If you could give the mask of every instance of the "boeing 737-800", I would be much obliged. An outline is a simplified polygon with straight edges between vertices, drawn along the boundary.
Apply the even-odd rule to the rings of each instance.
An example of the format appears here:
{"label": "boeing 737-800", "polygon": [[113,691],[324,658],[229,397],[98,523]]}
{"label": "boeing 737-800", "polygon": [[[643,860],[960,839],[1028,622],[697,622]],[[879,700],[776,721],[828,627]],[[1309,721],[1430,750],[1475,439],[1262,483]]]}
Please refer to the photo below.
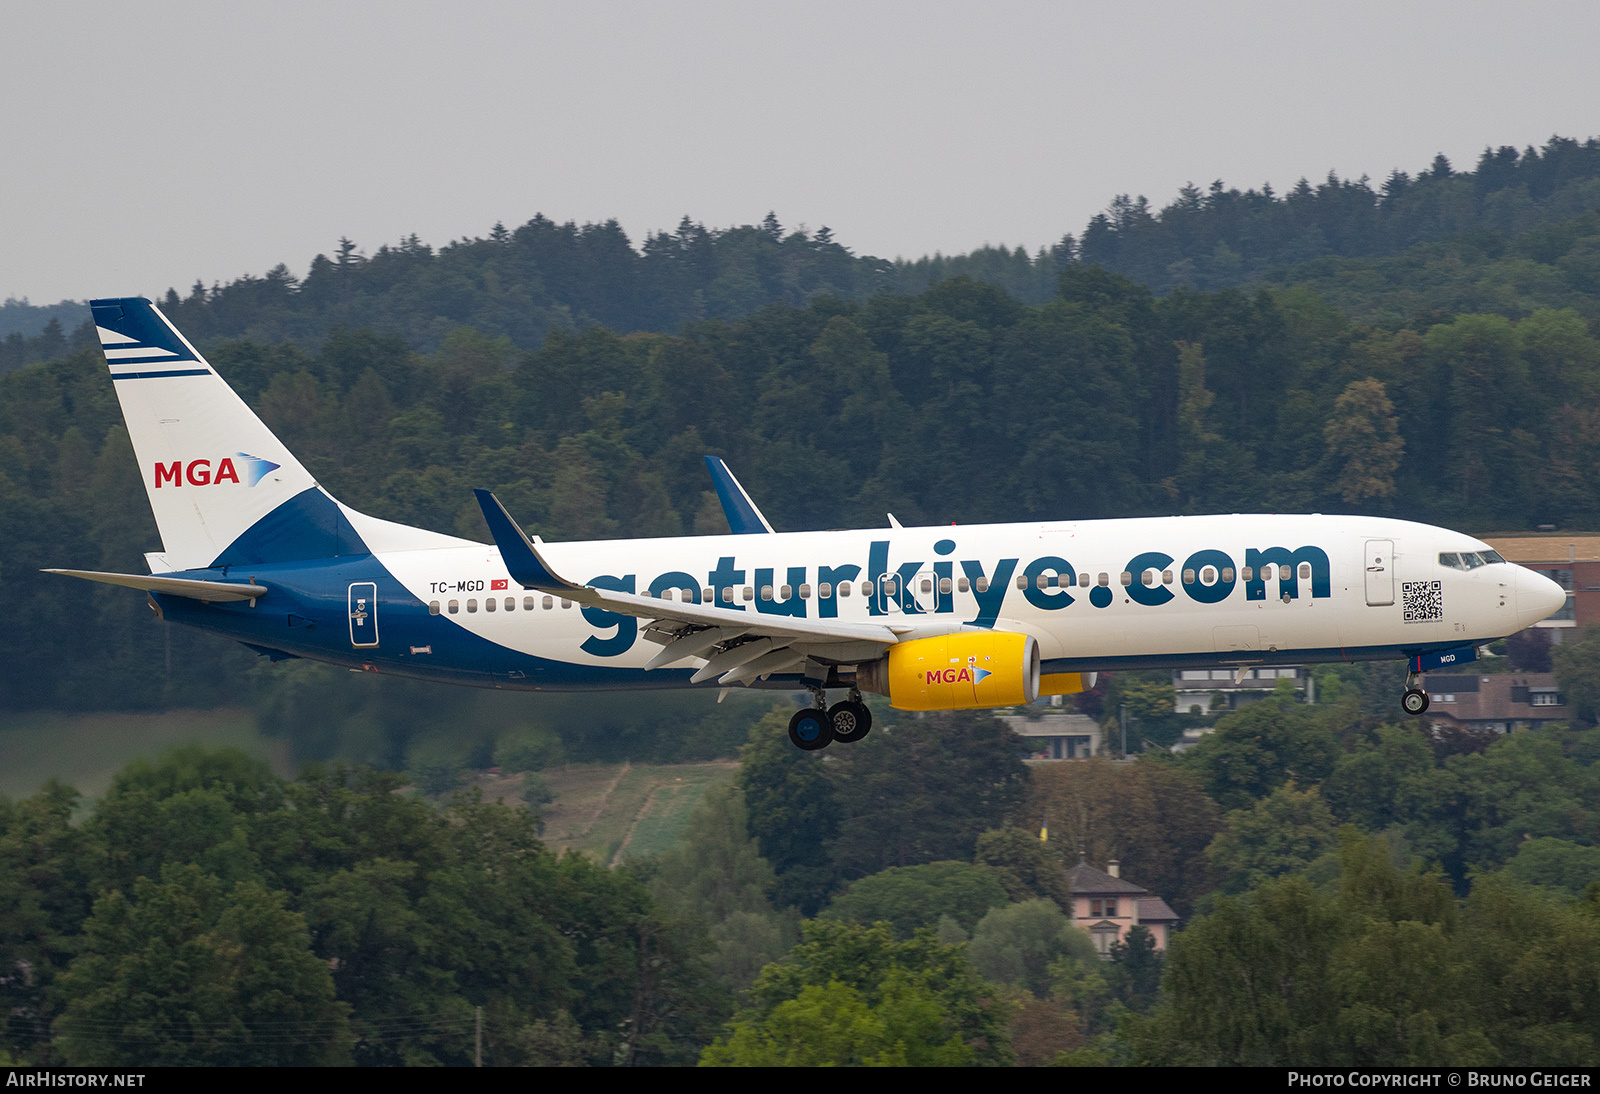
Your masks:
{"label": "boeing 737-800", "polygon": [[[1478,644],[1522,630],[1564,605],[1563,590],[1465,534],[1417,523],[1377,517],[1305,515],[1196,516],[905,528],[777,534],[721,461],[707,457],[734,535],[561,543],[529,538],[490,492],[476,491],[494,543],[487,545],[362,515],[330,496],[149,299],[92,300],[93,315],[162,540],[163,551],[146,556],[151,575],[49,571],[144,590],[161,618],[222,634],[274,659],[304,657],[372,672],[504,689],[559,690],[752,686],[810,691],[814,701],[791,719],[790,738],[805,750],[861,739],[872,722],[861,692],[884,695],[895,709],[915,711],[1001,707],[1083,690],[1089,674],[1102,670],[1406,659],[1411,671],[1401,705],[1415,715],[1428,706],[1417,679],[1426,669],[1473,660]],[[848,697],[829,708],[825,693],[843,689]]]}

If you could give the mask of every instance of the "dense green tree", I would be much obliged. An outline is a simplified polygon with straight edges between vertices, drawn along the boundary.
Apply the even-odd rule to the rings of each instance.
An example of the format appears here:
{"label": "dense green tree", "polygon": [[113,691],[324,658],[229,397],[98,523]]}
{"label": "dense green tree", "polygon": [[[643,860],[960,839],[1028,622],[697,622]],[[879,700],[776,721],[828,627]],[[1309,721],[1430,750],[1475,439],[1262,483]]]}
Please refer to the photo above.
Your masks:
{"label": "dense green tree", "polygon": [[285,897],[248,880],[230,887],[195,865],[164,868],[160,883],[141,877],[127,897],[118,889],[99,899],[85,927],[82,950],[57,983],[64,1005],[54,1024],[61,1058],[71,1065],[103,1067],[155,1062],[162,1065],[254,1066],[331,1064],[349,1060],[348,1007],[337,1000],[327,964],[313,953],[302,916],[285,908]]}
{"label": "dense green tree", "polygon": [[1251,806],[1226,814],[1224,828],[1207,849],[1207,856],[1227,892],[1244,892],[1283,874],[1300,871],[1338,845],[1335,818],[1315,787],[1300,792],[1291,780]]}
{"label": "dense green tree", "polygon": [[1087,933],[1076,928],[1052,900],[1034,899],[1022,902],[994,907],[976,924],[968,950],[969,958],[980,975],[991,982],[1028,990],[1038,998],[1049,994],[1052,981],[1051,966],[1067,957],[1081,962],[1098,960],[1099,955]]}
{"label": "dense green tree", "polygon": [[1072,912],[1072,896],[1064,865],[1059,855],[1035,835],[1014,827],[989,830],[978,837],[973,862],[990,867],[1013,901],[1041,898],[1054,901],[1063,912]]}
{"label": "dense green tree", "polygon": [[937,927],[946,916],[964,931],[969,933],[990,909],[1007,904],[1009,897],[996,871],[988,867],[956,861],[943,861],[908,867],[892,867],[854,882],[831,902],[823,916],[867,924],[887,922],[900,940],[911,937],[918,929]]}
{"label": "dense green tree", "polygon": [[1252,703],[1218,720],[1214,732],[1205,736],[1182,758],[1200,777],[1207,793],[1220,805],[1231,810],[1247,807],[1289,780],[1316,784],[1331,771],[1338,753],[1336,740],[1317,711],[1288,697],[1276,696]]}
{"label": "dense green tree", "polygon": [[[904,1045],[895,1061],[1010,1063],[1001,1008],[966,960],[964,946],[939,943],[927,929],[904,941],[896,941],[887,925],[863,926],[838,920],[814,920],[803,924],[803,939],[783,961],[765,967],[751,991],[751,1006],[738,1015],[727,1038],[718,1038],[701,1058],[710,1064],[768,1063],[800,1053],[795,1059],[809,1059],[803,1017],[826,1009],[827,992],[852,1015],[873,1014],[889,1029],[902,1029]],[[856,1042],[842,1023],[823,1020],[822,1030],[836,1030],[822,1044],[843,1044],[843,1051],[881,1051],[894,1046],[888,1041]],[[783,1012],[776,1025],[771,1024],[780,1007],[804,998],[804,1002]],[[836,991],[834,984],[850,989],[849,993]]]}
{"label": "dense green tree", "polygon": [[908,866],[970,856],[980,832],[1002,825],[1022,804],[1028,771],[1019,758],[1016,739],[1010,730],[989,715],[959,712],[900,719],[880,728],[827,765],[838,805],[839,827],[830,852],[842,878],[861,878],[891,866]]}
{"label": "dense green tree", "polygon": [[819,754],[797,751],[787,739],[788,711],[778,707],[752,726],[749,741],[740,751],[741,762],[739,780],[748,811],[750,831],[762,855],[778,875],[773,897],[776,904],[797,906],[803,914],[814,914],[825,902],[836,877],[829,859],[829,845],[840,824],[833,784],[824,769]]}

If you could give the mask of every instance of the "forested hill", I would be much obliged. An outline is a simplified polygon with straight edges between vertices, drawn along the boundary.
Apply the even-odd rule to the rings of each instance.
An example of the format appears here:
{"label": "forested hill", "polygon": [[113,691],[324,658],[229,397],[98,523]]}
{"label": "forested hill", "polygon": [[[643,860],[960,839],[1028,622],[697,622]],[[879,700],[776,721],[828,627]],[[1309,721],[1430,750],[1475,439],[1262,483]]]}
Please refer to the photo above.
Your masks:
{"label": "forested hill", "polygon": [[[772,213],[760,224],[712,230],[685,217],[675,232],[651,233],[638,248],[615,221],[579,226],[538,216],[512,231],[497,224],[485,238],[463,239],[435,249],[414,236],[366,255],[345,239],[332,256],[318,255],[300,280],[283,263],[261,276],[166,294],[162,304],[189,336],[206,346],[231,337],[315,347],[340,326],[399,336],[415,351],[436,352],[448,331],[464,325],[534,350],[551,330],[597,325],[620,331],[672,332],[703,318],[737,319],[775,301],[800,306],[821,295],[857,302],[882,292],[915,294],[962,274],[999,287],[1027,305],[1052,299],[1060,270],[1074,263],[1103,266],[1164,294],[1179,286],[1210,290],[1264,280],[1281,285],[1311,283],[1346,311],[1399,328],[1421,311],[1493,311],[1518,319],[1539,307],[1574,307],[1597,319],[1588,304],[1600,286],[1600,220],[1584,214],[1600,210],[1600,139],[1556,138],[1540,149],[1486,148],[1475,170],[1457,173],[1442,155],[1415,177],[1397,170],[1377,189],[1366,179],[1299,183],[1286,192],[1188,187],[1157,212],[1144,197],[1119,196],[1083,230],[1031,255],[1021,248],[985,247],[968,254],[893,261],[854,254],[827,230],[786,230]],[[0,371],[53,357],[88,336],[71,333],[86,314],[68,303],[39,309],[9,300],[0,310]]]}

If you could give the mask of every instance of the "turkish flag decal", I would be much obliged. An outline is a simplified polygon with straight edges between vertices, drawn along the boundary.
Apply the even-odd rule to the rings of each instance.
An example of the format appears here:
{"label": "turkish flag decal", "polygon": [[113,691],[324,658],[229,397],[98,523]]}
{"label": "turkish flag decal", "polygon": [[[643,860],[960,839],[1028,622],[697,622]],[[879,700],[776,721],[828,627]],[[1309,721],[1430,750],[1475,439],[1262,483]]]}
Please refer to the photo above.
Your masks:
{"label": "turkish flag decal", "polygon": [[499,579],[495,580],[491,580],[490,586],[491,590],[504,590],[508,588],[508,581],[505,579]]}

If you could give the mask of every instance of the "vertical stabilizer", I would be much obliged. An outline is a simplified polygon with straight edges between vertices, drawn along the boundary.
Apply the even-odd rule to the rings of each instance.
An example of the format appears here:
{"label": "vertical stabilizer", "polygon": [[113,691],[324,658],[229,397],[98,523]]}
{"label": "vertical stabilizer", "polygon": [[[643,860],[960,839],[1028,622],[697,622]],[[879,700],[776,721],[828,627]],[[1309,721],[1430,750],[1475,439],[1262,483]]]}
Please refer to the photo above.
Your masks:
{"label": "vertical stabilizer", "polygon": [[353,552],[339,550],[338,508],[291,453],[147,298],[92,299],[92,313],[164,546],[164,562],[175,571],[231,562],[271,561],[274,553],[291,559]]}

